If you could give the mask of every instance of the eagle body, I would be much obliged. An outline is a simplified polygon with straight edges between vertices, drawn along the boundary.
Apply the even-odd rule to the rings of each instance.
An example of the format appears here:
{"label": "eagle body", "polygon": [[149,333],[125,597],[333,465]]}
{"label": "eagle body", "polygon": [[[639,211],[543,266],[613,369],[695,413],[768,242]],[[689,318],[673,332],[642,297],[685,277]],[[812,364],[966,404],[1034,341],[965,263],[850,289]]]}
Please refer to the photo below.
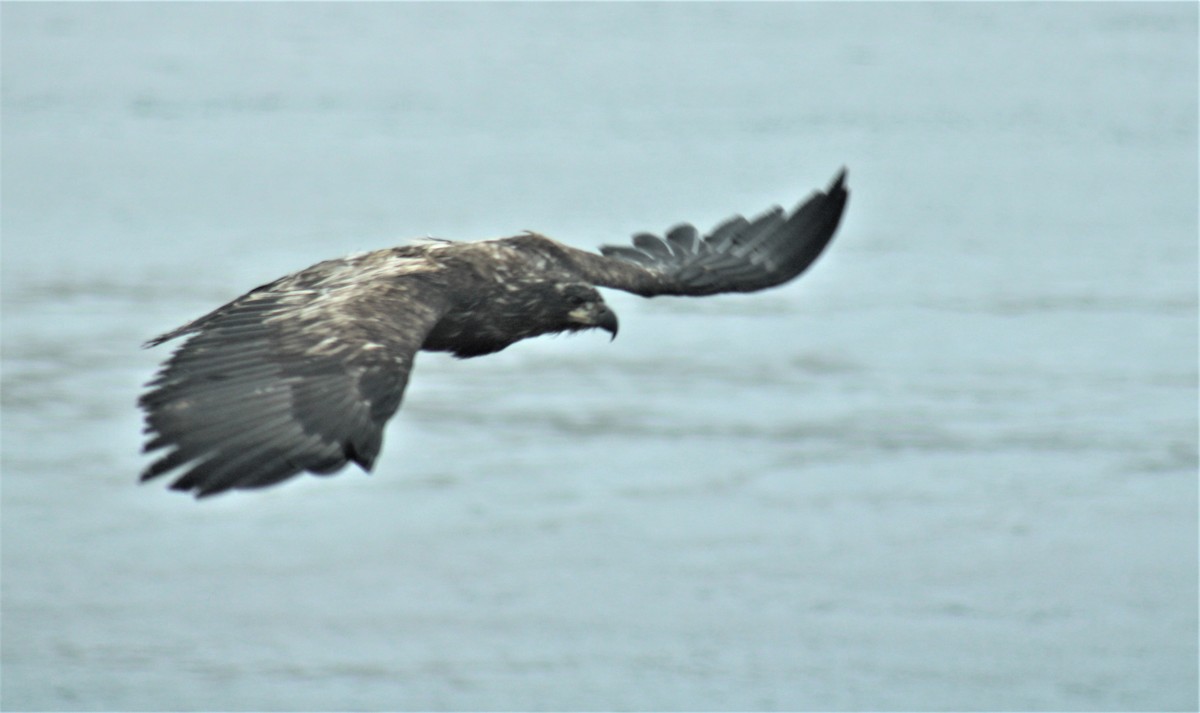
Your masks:
{"label": "eagle body", "polygon": [[228,490],[266,487],[305,472],[331,474],[353,461],[369,472],[381,450],[384,424],[399,408],[417,350],[442,351],[463,359],[497,352],[518,341],[540,335],[600,328],[616,336],[619,322],[596,288],[607,287],[643,295],[693,296],[764,289],[793,279],[811,265],[834,235],[848,198],[842,171],[824,192],[817,191],[789,214],[776,207],[751,221],[736,215],[703,237],[689,224],[676,225],[663,236],[635,234],[632,246],[603,246],[600,255],[573,248],[536,233],[479,242],[428,241],[324,261],[254,289],[210,313],[146,343],[148,347],[186,335],[186,341],[166,360],[138,402],[146,417],[146,452],[165,451],[142,474],[143,481],[179,470],[171,487],[205,496]]}

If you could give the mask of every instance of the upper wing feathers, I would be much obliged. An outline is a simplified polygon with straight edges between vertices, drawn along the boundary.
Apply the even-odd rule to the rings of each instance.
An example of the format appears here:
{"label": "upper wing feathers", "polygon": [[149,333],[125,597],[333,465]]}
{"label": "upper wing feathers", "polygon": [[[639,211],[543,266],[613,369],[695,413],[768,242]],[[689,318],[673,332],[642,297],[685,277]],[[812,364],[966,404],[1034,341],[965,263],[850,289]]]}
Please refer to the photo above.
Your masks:
{"label": "upper wing feathers", "polygon": [[673,259],[674,254],[665,241],[657,236],[647,233],[640,233],[633,236],[632,241],[637,248],[651,257],[653,262]]}
{"label": "upper wing feathers", "polygon": [[696,250],[699,239],[698,231],[691,224],[681,224],[669,230],[666,236],[667,243],[677,257],[682,258],[688,254]]}
{"label": "upper wing feathers", "polygon": [[[138,403],[146,412],[147,452],[170,448],[144,471],[143,480],[183,469],[171,486],[204,496],[234,488],[253,488],[273,484],[303,472],[332,473],[352,461],[369,470],[380,450],[384,423],[398,408],[417,350],[447,307],[441,289],[428,280],[396,278],[396,259],[385,252],[357,257],[354,271],[341,270],[345,261],[329,261],[265,286],[149,344],[188,334],[192,335],[166,362]],[[419,271],[410,263],[401,270],[408,276]]]}
{"label": "upper wing feathers", "polygon": [[654,267],[657,263],[653,255],[633,247],[621,246],[607,246],[600,247],[601,253],[607,257],[616,257],[628,262],[650,267]]}
{"label": "upper wing feathers", "polygon": [[600,251],[604,258],[574,256],[575,266],[597,284],[649,296],[662,294],[691,295],[754,291],[785,283],[799,275],[813,263],[834,235],[844,211],[848,196],[843,168],[825,191],[816,191],[789,216],[778,206],[749,221],[738,215],[721,223],[702,239],[691,224],[681,224],[668,231],[665,239],[648,233],[639,233],[633,237],[632,246],[601,246]]}

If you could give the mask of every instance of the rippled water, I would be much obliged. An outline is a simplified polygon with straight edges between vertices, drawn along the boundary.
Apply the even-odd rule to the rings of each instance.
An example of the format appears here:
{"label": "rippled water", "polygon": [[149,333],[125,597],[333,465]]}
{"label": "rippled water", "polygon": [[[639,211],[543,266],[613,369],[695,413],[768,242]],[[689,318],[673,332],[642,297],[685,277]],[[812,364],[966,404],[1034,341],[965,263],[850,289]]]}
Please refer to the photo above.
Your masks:
{"label": "rippled water", "polygon": [[[1189,4],[653,5],[8,4],[3,5],[3,708],[18,709],[1196,709],[1197,703],[1197,6]],[[374,476],[354,472],[200,502],[135,481],[142,462],[136,393],[166,352],[137,345],[251,287],[320,259],[425,235],[479,239],[534,228],[585,248],[686,219],[702,224],[798,199],[848,164],[851,208],[831,251],[798,283],[768,293],[682,301],[609,294],[623,333],[536,340],[472,362],[423,354]]]}

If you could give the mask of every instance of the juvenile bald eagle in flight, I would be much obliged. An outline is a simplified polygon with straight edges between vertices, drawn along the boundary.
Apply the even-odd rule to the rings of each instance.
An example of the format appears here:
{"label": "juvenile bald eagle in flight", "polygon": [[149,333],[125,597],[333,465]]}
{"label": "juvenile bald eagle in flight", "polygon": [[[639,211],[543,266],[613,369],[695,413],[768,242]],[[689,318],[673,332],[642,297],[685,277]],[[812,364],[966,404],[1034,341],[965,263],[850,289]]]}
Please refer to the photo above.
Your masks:
{"label": "juvenile bald eagle in flight", "polygon": [[672,227],[663,238],[643,232],[632,237],[632,246],[602,246],[599,255],[576,249],[535,233],[479,242],[436,241],[375,251],[319,263],[259,287],[208,314],[146,343],[147,347],[190,335],[162,366],[138,402],[145,413],[146,453],[168,449],[141,474],[142,481],[183,469],[170,487],[204,496],[231,489],[265,488],[305,471],[330,475],[353,461],[369,472],[381,450],[383,426],[399,407],[418,350],[441,351],[463,358],[495,353],[520,340],[545,334],[600,328],[616,336],[619,323],[595,287],[615,288],[646,297],[661,295],[699,296],[730,292],[750,292],[780,285],[798,276],[816,260],[835,233],[848,197],[843,169],[825,191],[815,191],[789,215],[777,206],[750,221],[735,215],[702,237],[690,223]]}

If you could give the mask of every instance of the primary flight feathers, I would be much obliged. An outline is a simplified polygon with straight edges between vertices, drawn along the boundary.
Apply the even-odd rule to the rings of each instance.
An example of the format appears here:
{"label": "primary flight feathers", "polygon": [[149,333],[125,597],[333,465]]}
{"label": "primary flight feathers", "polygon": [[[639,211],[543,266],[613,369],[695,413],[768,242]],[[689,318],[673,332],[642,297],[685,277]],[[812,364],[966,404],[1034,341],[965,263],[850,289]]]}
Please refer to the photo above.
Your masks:
{"label": "primary flight feathers", "polygon": [[789,215],[777,207],[752,220],[734,216],[702,238],[691,224],[676,225],[663,236],[635,234],[632,246],[602,246],[600,255],[570,247],[537,234],[469,243],[438,241],[392,248],[325,261],[255,289],[208,314],[146,343],[150,347],[186,334],[187,340],[167,359],[138,402],[145,413],[146,452],[165,451],[142,473],[143,480],[178,471],[171,487],[204,496],[231,489],[260,488],[306,472],[330,474],[353,462],[370,471],[381,449],[383,426],[399,407],[417,350],[445,351],[464,358],[496,352],[517,341],[543,334],[601,328],[616,336],[618,320],[594,287],[614,288],[645,296],[750,292],[786,283],[811,266],[833,236],[848,198],[843,169],[825,191],[814,192]]}

